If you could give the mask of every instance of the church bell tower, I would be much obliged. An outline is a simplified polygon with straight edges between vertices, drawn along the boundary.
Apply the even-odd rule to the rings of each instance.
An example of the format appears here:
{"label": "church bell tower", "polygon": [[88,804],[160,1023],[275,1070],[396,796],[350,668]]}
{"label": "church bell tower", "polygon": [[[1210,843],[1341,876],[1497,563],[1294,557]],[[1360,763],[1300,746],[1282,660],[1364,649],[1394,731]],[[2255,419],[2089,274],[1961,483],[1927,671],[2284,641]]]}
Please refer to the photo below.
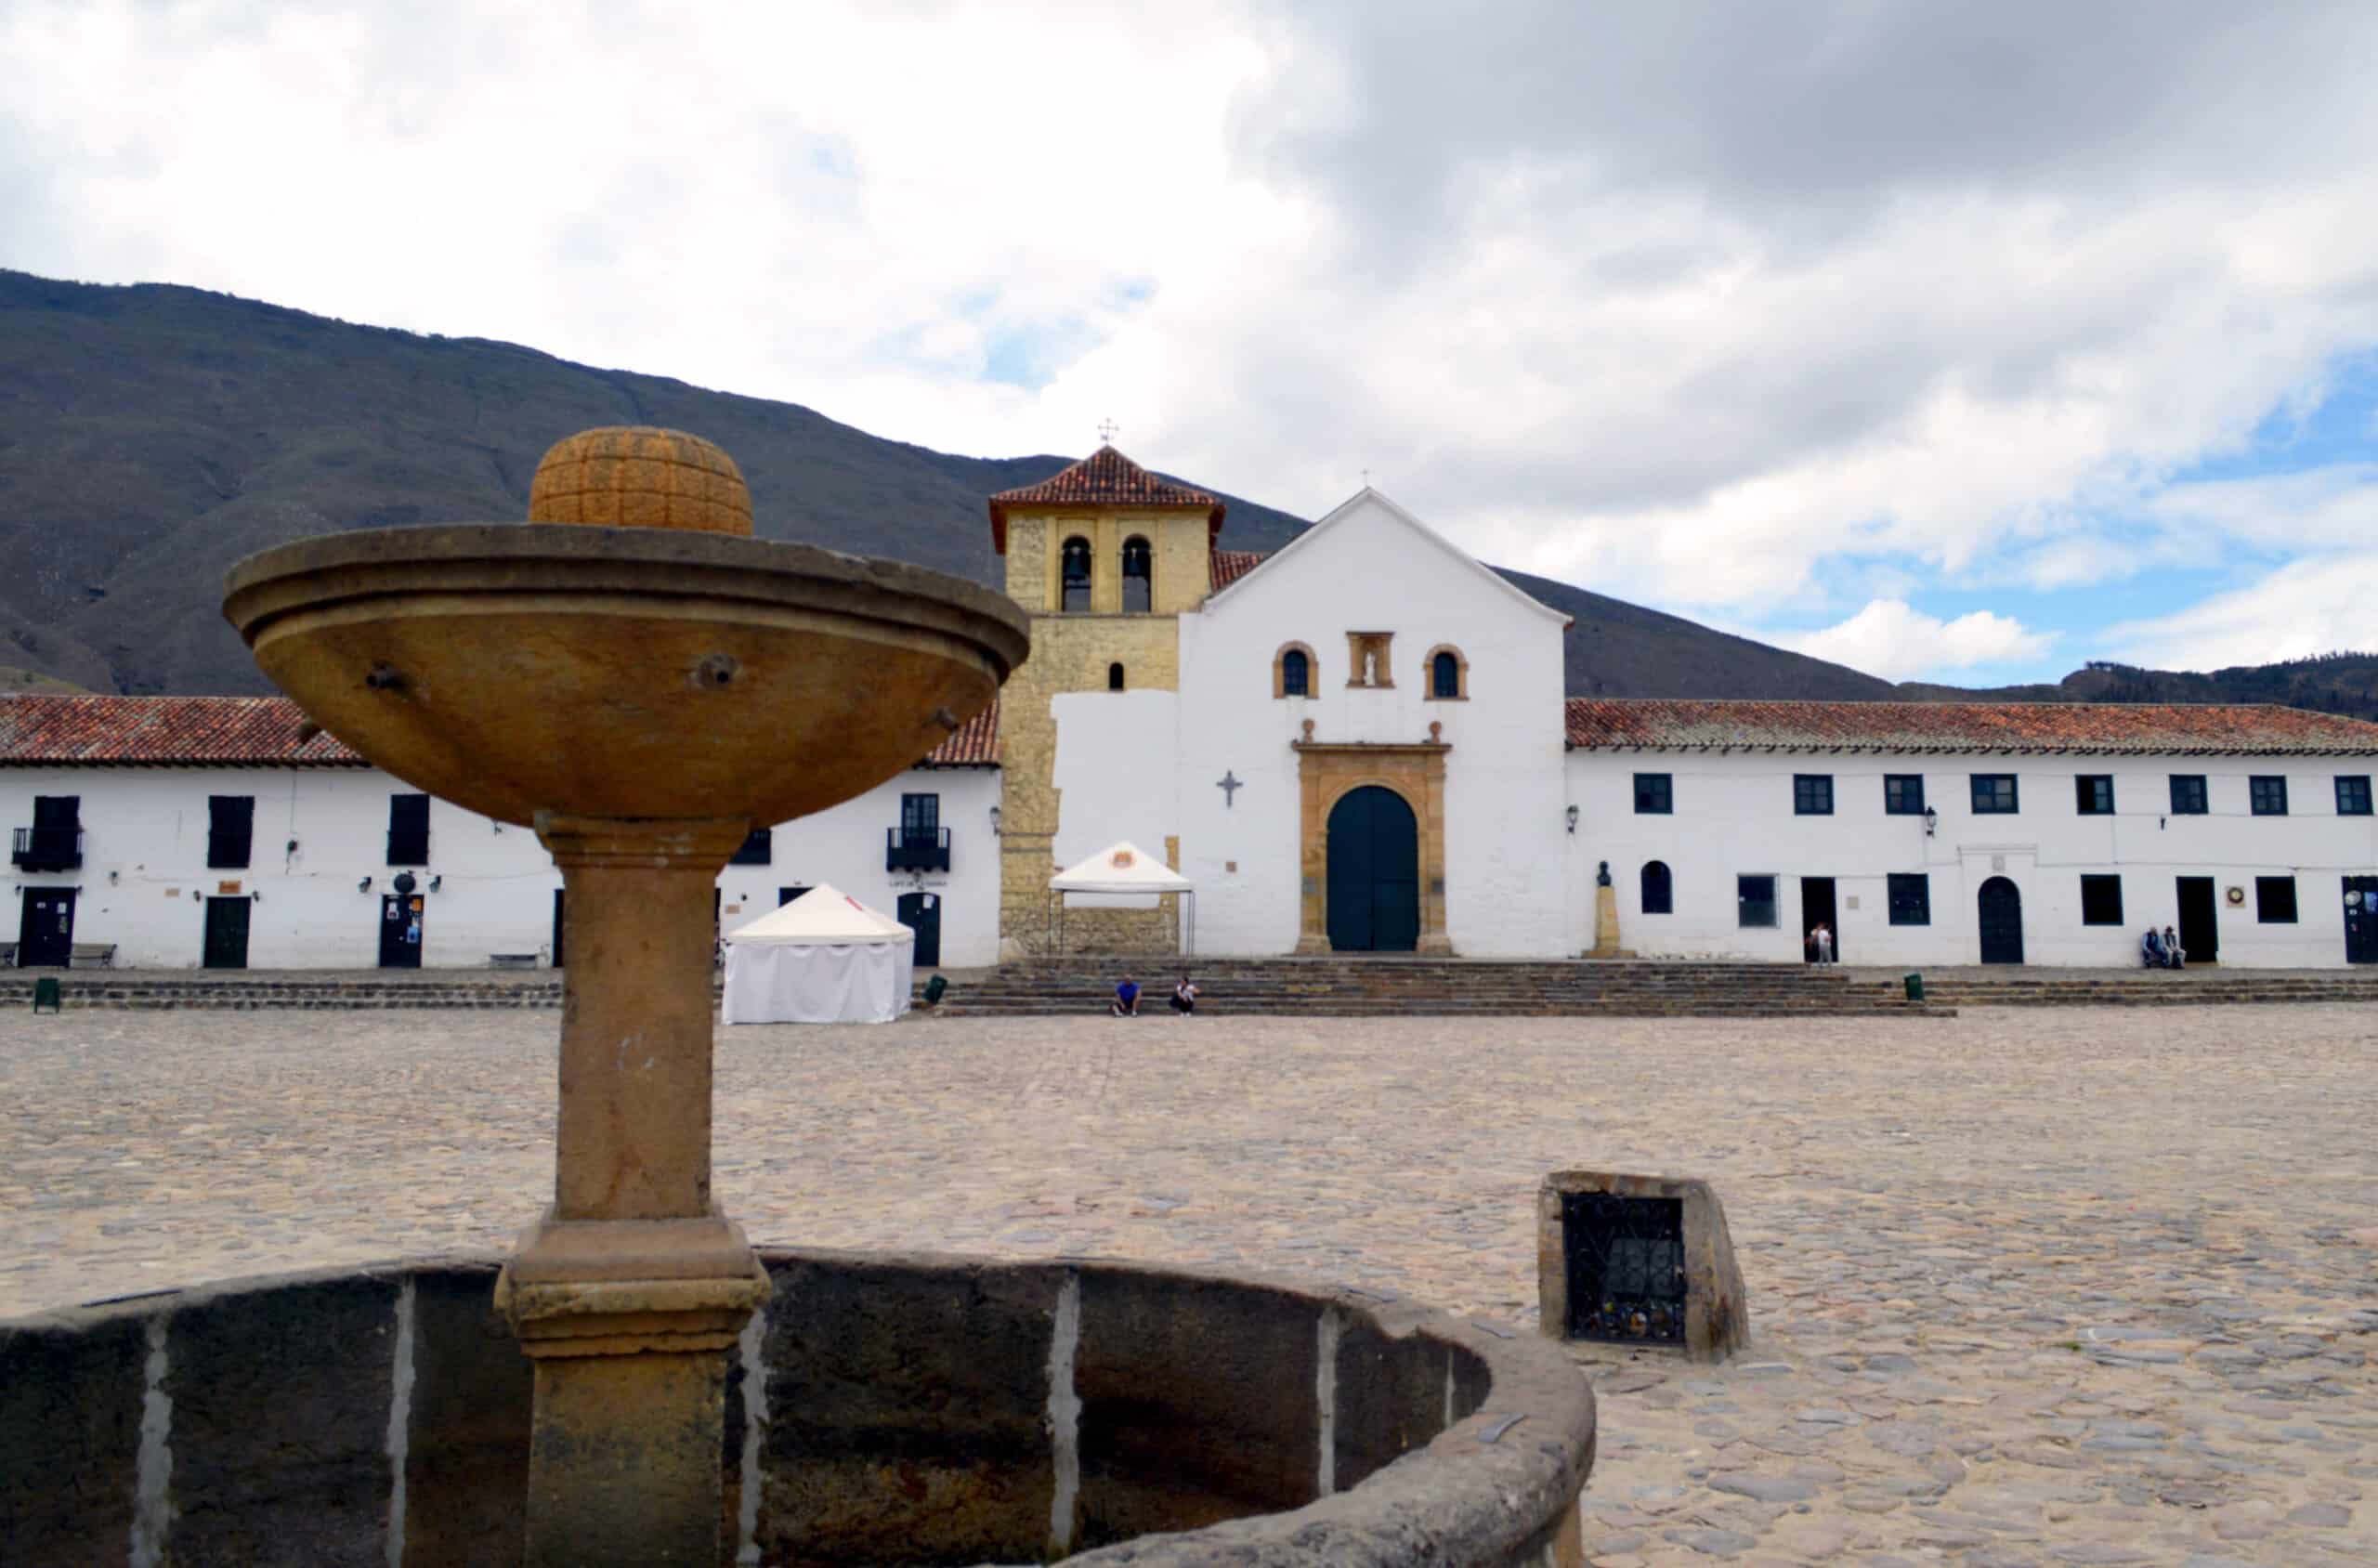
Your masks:
{"label": "church bell tower", "polygon": [[[1001,920],[1003,957],[1052,952],[1046,912],[1061,806],[1054,782],[1056,732],[1051,699],[1062,693],[1179,689],[1179,614],[1196,609],[1212,590],[1212,552],[1226,509],[1216,496],[1153,476],[1108,445],[1039,484],[996,493],[987,503],[995,549],[1005,560],[1007,592],[1031,617],[1031,654],[1001,693]],[[1102,918],[1094,926],[1108,940],[1154,947],[1159,938],[1153,919],[1144,934],[1127,929],[1131,921]],[[1163,846],[1169,861],[1178,865],[1177,841]],[[1163,912],[1116,910],[1112,916],[1156,916]]]}

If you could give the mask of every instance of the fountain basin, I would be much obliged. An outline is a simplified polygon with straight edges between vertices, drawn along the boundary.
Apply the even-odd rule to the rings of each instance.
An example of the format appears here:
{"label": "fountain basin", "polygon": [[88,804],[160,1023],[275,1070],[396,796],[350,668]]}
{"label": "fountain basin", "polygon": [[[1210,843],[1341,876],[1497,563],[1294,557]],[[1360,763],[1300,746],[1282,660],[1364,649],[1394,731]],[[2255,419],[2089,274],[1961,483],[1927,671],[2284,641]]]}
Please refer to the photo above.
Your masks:
{"label": "fountain basin", "polygon": [[[1033,1262],[761,1248],[776,1294],[732,1359],[721,1446],[721,1561],[876,1563],[1038,1562],[1068,1552],[1084,1563],[1577,1564],[1576,1502],[1594,1454],[1595,1405],[1581,1373],[1549,1342],[1363,1293],[1096,1261]],[[530,1423],[530,1366],[490,1301],[498,1261],[467,1257],[242,1280],[0,1323],[0,1532],[29,1562],[425,1563],[520,1560]]]}
{"label": "fountain basin", "polygon": [[594,818],[788,820],[836,804],[908,767],[987,703],[1029,648],[1026,619],[1011,599],[942,573],[790,543],[659,529],[475,524],[359,531],[303,540],[242,560],[227,577],[225,610],[267,675],[339,738],[414,786],[498,820],[529,826],[540,809]]}

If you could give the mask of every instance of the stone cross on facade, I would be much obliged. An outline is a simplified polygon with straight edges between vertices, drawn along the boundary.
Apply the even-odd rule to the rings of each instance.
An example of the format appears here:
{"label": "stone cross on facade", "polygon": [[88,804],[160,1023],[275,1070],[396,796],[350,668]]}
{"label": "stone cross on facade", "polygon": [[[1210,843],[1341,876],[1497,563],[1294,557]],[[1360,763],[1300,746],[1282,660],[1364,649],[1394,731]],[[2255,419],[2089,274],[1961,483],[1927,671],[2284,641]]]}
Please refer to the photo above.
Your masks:
{"label": "stone cross on facade", "polygon": [[1231,770],[1226,769],[1223,778],[1217,782],[1217,787],[1224,791],[1226,809],[1231,808],[1235,804],[1235,793],[1237,789],[1245,787],[1244,782],[1236,779]]}

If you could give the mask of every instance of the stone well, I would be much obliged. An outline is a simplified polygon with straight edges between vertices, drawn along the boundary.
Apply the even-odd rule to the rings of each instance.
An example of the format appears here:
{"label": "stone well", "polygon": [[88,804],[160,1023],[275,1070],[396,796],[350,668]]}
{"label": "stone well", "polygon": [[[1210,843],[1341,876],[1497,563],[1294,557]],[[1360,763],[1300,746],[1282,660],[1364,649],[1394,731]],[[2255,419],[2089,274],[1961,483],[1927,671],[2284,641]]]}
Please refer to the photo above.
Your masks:
{"label": "stone well", "polygon": [[[761,1249],[774,1294],[733,1355],[718,1452],[725,1487],[719,1561],[794,1563],[1130,1562],[1578,1564],[1577,1496],[1594,1457],[1595,1405],[1578,1371],[1550,1344],[1364,1293],[1327,1295],[1262,1281],[1090,1261],[1039,1262]],[[490,1302],[498,1260],[446,1260],[240,1281],[59,1312],[0,1325],[0,1519],[14,1561],[61,1563],[436,1563],[519,1561],[529,1474],[532,1365]]]}

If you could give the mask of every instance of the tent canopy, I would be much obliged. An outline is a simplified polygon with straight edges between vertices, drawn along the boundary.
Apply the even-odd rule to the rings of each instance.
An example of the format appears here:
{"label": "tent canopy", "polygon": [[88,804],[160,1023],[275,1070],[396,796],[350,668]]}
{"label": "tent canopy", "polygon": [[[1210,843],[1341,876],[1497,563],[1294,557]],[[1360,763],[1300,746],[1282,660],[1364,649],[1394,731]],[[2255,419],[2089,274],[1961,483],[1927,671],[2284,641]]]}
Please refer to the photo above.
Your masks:
{"label": "tent canopy", "polygon": [[1052,878],[1050,888],[1062,892],[1139,894],[1182,893],[1192,891],[1194,884],[1165,865],[1161,857],[1153,856],[1127,841],[1119,841]]}
{"label": "tent canopy", "polygon": [[728,943],[756,946],[847,946],[892,942],[913,943],[914,932],[904,924],[858,902],[830,884],[821,883],[799,897],[727,934]]}

